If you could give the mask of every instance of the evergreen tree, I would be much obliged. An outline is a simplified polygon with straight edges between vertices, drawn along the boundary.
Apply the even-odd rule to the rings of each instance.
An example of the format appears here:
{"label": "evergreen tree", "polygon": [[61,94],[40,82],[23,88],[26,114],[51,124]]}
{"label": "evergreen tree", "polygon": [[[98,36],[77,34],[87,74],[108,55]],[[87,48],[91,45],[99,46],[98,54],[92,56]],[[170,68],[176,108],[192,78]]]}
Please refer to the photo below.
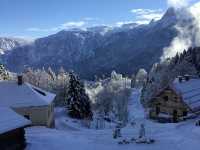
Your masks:
{"label": "evergreen tree", "polygon": [[9,78],[9,74],[6,70],[3,64],[0,64],[0,80],[8,80]]}
{"label": "evergreen tree", "polygon": [[176,65],[178,63],[179,59],[179,55],[178,52],[172,61],[173,65]]}
{"label": "evergreen tree", "polygon": [[70,78],[68,92],[67,104],[68,106],[68,113],[70,117],[80,119],[92,119],[92,113],[89,98],[85,91],[83,83],[80,80],[77,76],[72,73],[69,74]]}

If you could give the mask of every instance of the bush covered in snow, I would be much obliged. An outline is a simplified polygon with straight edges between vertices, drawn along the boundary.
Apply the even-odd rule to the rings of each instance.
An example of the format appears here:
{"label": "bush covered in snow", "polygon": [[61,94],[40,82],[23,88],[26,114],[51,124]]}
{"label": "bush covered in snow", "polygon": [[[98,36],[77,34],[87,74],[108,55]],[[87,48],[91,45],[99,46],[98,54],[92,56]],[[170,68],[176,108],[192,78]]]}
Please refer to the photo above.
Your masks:
{"label": "bush covered in snow", "polygon": [[54,71],[50,68],[46,69],[48,70],[42,69],[38,69],[34,70],[30,68],[27,68],[23,73],[23,77],[24,81],[41,88],[52,92],[56,94],[55,104],[60,106],[64,106],[65,104],[65,98],[66,96],[69,83],[69,74],[70,73],[66,72],[62,67],[57,74],[53,72]]}
{"label": "bush covered in snow", "polygon": [[117,72],[112,72],[111,77],[111,78],[103,80],[98,82],[98,86],[95,89],[97,90],[98,88],[98,92],[96,92],[96,95],[93,95],[94,106],[94,110],[99,114],[104,115],[102,116],[107,116],[113,121],[121,121],[125,123],[127,122],[128,116],[128,108],[127,108],[129,96],[130,96],[131,80],[127,78],[123,78],[122,75],[115,73]]}
{"label": "bush covered in snow", "polygon": [[145,69],[139,69],[139,70],[136,75],[135,78],[135,87],[139,87],[137,88],[141,87],[146,83],[148,74],[147,73]]}
{"label": "bush covered in snow", "polygon": [[10,78],[9,73],[5,68],[3,64],[0,64],[0,80],[8,80]]}

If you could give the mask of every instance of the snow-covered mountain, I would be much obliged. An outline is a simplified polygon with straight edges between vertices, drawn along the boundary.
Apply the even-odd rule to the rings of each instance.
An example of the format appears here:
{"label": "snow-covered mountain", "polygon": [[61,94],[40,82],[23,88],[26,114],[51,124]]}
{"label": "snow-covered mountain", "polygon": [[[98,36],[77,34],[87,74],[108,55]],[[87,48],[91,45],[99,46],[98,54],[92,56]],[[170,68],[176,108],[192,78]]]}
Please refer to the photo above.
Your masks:
{"label": "snow-covered mountain", "polygon": [[28,43],[29,42],[23,39],[18,38],[14,38],[0,37],[0,54],[4,54],[6,50],[7,51],[12,50],[12,49],[17,47],[22,46]]}
{"label": "snow-covered mountain", "polygon": [[8,55],[3,56],[3,61],[10,70],[16,72],[23,71],[24,67],[30,66],[37,68],[48,67],[50,66],[54,69],[58,70],[61,66],[68,70],[72,69],[79,73],[83,78],[93,78],[95,74],[99,76],[109,74],[113,70],[124,73],[131,74],[140,68],[144,68],[149,69],[155,61],[158,61],[163,52],[163,48],[170,45],[170,41],[178,34],[174,26],[177,22],[176,14],[174,9],[170,8],[163,17],[157,21],[153,21],[146,25],[130,24],[124,25],[120,27],[114,27],[102,26],[89,28],[85,30],[76,29],[70,30],[64,30],[53,35],[35,40],[32,44],[21,46],[16,48]]}
{"label": "snow-covered mountain", "polygon": [[108,33],[108,32],[112,32],[114,28],[113,27],[105,26],[97,26],[93,27],[87,28],[87,32],[88,31],[96,33],[101,33],[99,34],[104,35]]}

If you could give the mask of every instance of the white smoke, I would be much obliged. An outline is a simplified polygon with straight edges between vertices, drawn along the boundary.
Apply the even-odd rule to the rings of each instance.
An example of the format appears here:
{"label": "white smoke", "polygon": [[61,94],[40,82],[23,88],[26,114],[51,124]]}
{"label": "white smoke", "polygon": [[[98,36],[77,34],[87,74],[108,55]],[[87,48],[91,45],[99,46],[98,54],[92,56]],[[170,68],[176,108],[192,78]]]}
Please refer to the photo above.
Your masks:
{"label": "white smoke", "polygon": [[176,26],[175,27],[178,33],[177,37],[174,38],[171,43],[169,47],[165,47],[163,50],[163,55],[161,58],[161,60],[166,60],[164,59],[172,57],[176,55],[176,53],[180,53],[184,51],[182,50],[187,50],[189,47],[200,46],[200,2],[198,2],[191,6],[189,6],[189,2],[192,0],[168,0],[168,2],[169,6],[173,6],[176,10],[177,19],[179,20]]}
{"label": "white smoke", "polygon": [[195,41],[194,41],[196,46],[200,46],[200,2],[199,2],[195,4],[191,7],[190,6],[190,11],[192,15],[195,19],[193,22],[193,24],[194,24],[196,28],[195,35]]}

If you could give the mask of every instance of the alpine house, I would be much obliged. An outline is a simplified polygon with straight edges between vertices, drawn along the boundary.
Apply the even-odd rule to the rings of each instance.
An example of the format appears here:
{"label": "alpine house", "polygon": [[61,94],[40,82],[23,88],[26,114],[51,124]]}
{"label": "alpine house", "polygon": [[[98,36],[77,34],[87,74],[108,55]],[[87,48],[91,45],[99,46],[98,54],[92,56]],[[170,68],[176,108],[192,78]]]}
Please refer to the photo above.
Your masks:
{"label": "alpine house", "polygon": [[28,83],[23,83],[23,81],[22,76],[18,76],[18,81],[0,81],[0,107],[8,107],[13,109],[14,111],[28,119],[32,122],[32,125],[41,126],[53,127],[54,125],[54,106],[53,101],[56,95],[43,90]]}
{"label": "alpine house", "polygon": [[167,120],[170,122],[176,122],[182,120],[183,120],[189,116],[194,114],[197,115],[200,113],[200,78],[192,76],[186,75],[184,77],[180,77],[176,78],[172,84],[161,90],[151,99],[150,104],[150,108],[149,115],[151,119]]}

